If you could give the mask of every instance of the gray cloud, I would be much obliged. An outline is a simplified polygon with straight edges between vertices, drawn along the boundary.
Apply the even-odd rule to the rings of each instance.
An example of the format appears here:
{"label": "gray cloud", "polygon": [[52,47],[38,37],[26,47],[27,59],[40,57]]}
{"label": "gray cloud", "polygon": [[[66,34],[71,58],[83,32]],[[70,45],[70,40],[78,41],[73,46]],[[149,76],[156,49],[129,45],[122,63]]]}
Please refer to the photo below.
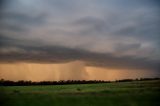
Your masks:
{"label": "gray cloud", "polygon": [[160,33],[159,26],[160,21],[159,16],[159,2],[156,0],[151,1],[149,0],[133,1],[121,0],[123,1],[113,0],[114,1],[106,0],[100,0],[102,1],[94,0],[77,1],[73,0],[45,0],[47,1],[39,0],[16,0],[14,1],[8,0],[6,1],[1,1],[1,5],[0,18],[0,57],[1,61],[19,61],[62,62],[70,61],[75,60],[82,60],[88,62],[88,65],[95,65],[107,67],[117,67],[124,68],[127,66],[131,68],[137,67],[138,68],[147,68],[154,69],[158,70],[158,66],[160,59],[160,44]]}
{"label": "gray cloud", "polygon": [[141,69],[154,70],[158,71],[160,68],[159,66],[160,62],[158,61],[153,60],[149,60],[146,58],[138,58],[125,56],[117,57],[111,54],[103,54],[90,52],[77,49],[72,49],[61,47],[52,47],[54,46],[48,47],[26,47],[22,46],[20,47],[5,47],[0,49],[0,54],[1,62],[26,62],[45,63],[63,63],[78,60],[84,61],[85,62],[87,66],[94,66],[111,68],[118,69]]}

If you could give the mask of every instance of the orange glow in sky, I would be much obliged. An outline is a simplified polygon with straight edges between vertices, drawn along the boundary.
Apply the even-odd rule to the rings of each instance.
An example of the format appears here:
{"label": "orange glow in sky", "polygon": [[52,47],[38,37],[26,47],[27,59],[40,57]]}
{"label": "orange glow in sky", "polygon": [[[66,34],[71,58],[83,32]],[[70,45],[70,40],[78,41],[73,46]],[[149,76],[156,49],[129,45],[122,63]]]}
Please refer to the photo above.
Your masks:
{"label": "orange glow in sky", "polygon": [[1,80],[2,78],[4,79],[17,81],[18,80],[24,80],[41,81],[60,80],[113,80],[131,78],[137,78],[154,76],[154,73],[150,72],[152,71],[142,70],[132,70],[128,69],[121,70],[123,69],[109,69],[105,68],[93,67],[85,66],[85,63],[80,61],[76,61],[67,63],[59,64],[49,64],[31,63],[4,63],[0,64],[0,76]]}

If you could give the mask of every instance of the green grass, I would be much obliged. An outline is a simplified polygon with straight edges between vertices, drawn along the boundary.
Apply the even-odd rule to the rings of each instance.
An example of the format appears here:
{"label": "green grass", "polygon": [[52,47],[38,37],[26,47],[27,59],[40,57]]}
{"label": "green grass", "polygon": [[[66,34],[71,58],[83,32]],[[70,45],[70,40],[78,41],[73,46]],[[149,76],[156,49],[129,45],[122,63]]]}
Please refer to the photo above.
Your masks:
{"label": "green grass", "polygon": [[10,86],[6,87],[0,86],[0,105],[3,106],[160,106],[160,80],[155,80],[151,81],[143,81],[125,82],[113,83],[91,84],[82,84],[70,85],[66,85],[34,86]]}

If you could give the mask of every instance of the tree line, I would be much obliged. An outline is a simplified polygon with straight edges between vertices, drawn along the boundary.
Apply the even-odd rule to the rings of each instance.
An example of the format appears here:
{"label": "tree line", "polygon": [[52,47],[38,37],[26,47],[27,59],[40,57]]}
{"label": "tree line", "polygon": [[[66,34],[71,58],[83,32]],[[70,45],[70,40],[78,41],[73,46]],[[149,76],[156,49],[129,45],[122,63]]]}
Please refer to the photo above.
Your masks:
{"label": "tree line", "polygon": [[30,81],[26,81],[22,80],[18,81],[14,81],[1,79],[0,82],[0,86],[23,86],[38,85],[60,85],[75,84],[88,84],[103,83],[118,82],[126,82],[137,81],[152,80],[160,80],[160,78],[142,78],[138,79],[125,79],[113,81],[96,80],[68,80],[52,81],[42,81],[38,82]]}

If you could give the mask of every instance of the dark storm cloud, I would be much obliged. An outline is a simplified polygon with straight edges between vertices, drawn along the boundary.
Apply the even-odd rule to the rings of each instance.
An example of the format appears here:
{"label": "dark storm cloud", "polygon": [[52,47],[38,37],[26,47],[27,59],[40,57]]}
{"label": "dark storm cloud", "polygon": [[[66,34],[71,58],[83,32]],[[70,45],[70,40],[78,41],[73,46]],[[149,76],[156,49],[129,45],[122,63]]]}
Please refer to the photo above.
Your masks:
{"label": "dark storm cloud", "polygon": [[160,32],[159,28],[160,24],[159,13],[159,0],[140,0],[142,1],[136,0],[132,1],[124,0],[118,1],[120,0],[100,0],[102,1],[94,0],[77,1],[73,0],[13,0],[15,1],[7,0],[1,0],[0,3],[1,10],[0,11],[0,61],[4,62],[11,61],[19,61],[42,62],[65,62],[69,61],[78,60],[86,61],[88,65],[108,67],[123,68],[136,68],[153,69],[158,70],[160,61]]}
{"label": "dark storm cloud", "polygon": [[77,49],[72,49],[61,47],[27,47],[22,46],[20,47],[9,47],[1,48],[0,59],[1,57],[1,62],[26,62],[45,63],[63,63],[78,60],[85,61],[87,66],[94,66],[111,68],[118,69],[141,69],[154,70],[158,71],[160,68],[159,66],[160,62],[158,61],[153,60],[149,60],[145,58],[141,58],[127,57],[128,56],[122,57],[116,57],[111,54],[102,54],[85,51]]}
{"label": "dark storm cloud", "polygon": [[20,13],[12,13],[8,12],[10,13],[2,13],[1,20],[2,21],[10,20],[14,20],[16,23],[27,24],[32,24],[32,25],[36,24],[41,25],[39,24],[43,23],[44,19],[46,15],[44,14],[40,14],[36,16],[29,16],[28,14]]}
{"label": "dark storm cloud", "polygon": [[19,32],[24,31],[24,32],[26,31],[30,29],[28,28],[31,28],[44,24],[44,19],[45,15],[43,14],[37,15],[39,16],[34,17],[21,13],[1,13],[0,22],[1,25],[0,26],[1,30],[3,30],[7,29],[9,31]]}
{"label": "dark storm cloud", "polygon": [[141,47],[141,44],[126,44],[128,45],[122,44],[118,44],[116,48],[117,52],[121,52],[129,50],[133,50],[137,49]]}

